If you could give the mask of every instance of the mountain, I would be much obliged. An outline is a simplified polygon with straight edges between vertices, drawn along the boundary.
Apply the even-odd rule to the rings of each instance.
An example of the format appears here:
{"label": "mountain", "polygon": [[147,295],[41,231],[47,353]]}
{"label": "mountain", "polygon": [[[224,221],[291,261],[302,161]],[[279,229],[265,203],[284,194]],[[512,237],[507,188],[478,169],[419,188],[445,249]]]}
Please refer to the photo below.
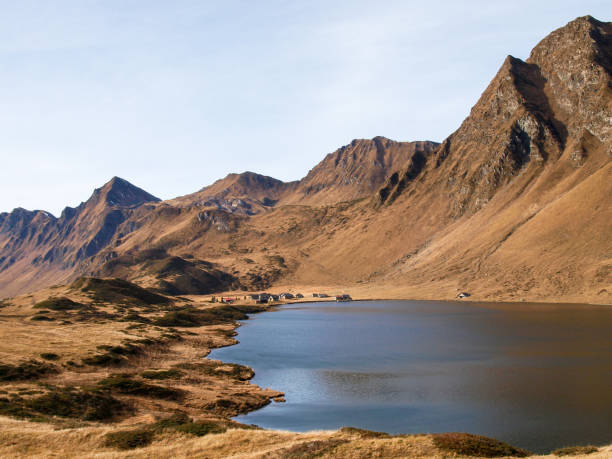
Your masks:
{"label": "mountain", "polygon": [[332,204],[338,202],[358,199],[372,194],[398,169],[408,162],[423,163],[428,155],[439,145],[432,141],[398,142],[380,136],[372,139],[357,139],[328,155],[299,182],[290,196],[286,196],[282,202],[315,205]]}
{"label": "mountain", "polygon": [[385,183],[392,173],[410,160],[421,162],[439,145],[432,141],[398,142],[380,136],[372,139],[356,139],[327,156],[319,163],[300,181],[286,183],[270,177],[250,172],[229,175],[195,193],[168,201],[174,205],[207,207],[253,215],[278,204],[323,205],[353,200],[369,196]]}
{"label": "mountain", "polygon": [[[95,255],[115,238],[126,234],[118,232],[119,226],[128,219],[139,207],[149,203],[159,202],[158,198],[120,178],[115,177],[102,187],[95,190],[89,199],[75,208],[65,207],[59,219],[44,211],[28,211],[16,208],[12,213],[0,213],[0,290],[9,294],[69,279],[80,262]],[[136,229],[125,226],[124,231]]]}
{"label": "mountain", "polygon": [[475,288],[513,299],[536,294],[543,297],[577,300],[588,296],[590,301],[609,301],[611,289],[612,206],[609,198],[612,194],[611,165],[612,135],[612,25],[587,17],[579,18],[553,33],[537,45],[526,62],[509,56],[459,129],[446,139],[420,172],[409,166],[378,191],[377,205],[414,210],[428,208],[428,218],[446,229],[427,242],[427,247],[396,270],[394,275],[406,282],[452,280],[461,289]]}
{"label": "mountain", "polygon": [[612,301],[612,52],[612,25],[587,16],[576,19],[539,42],[525,62],[509,55],[460,127],[439,145],[433,142],[396,142],[380,137],[369,140],[356,140],[323,158],[301,181],[287,183],[254,173],[232,174],[191,195],[162,202],[128,184],[114,180],[76,209],[66,209],[59,219],[41,211],[18,210],[0,216],[0,295],[7,295],[73,279],[83,274],[120,277],[172,294],[293,287],[342,289],[377,297],[454,298],[459,291],[469,291],[474,299],[558,301],[608,303]]}
{"label": "mountain", "polygon": [[245,172],[240,174],[232,173],[195,193],[194,193],[168,201],[174,205],[187,207],[191,206],[206,207],[226,210],[233,213],[237,212],[249,215],[262,211],[267,207],[275,205],[279,199],[294,184],[288,184],[274,178],[251,172]]}

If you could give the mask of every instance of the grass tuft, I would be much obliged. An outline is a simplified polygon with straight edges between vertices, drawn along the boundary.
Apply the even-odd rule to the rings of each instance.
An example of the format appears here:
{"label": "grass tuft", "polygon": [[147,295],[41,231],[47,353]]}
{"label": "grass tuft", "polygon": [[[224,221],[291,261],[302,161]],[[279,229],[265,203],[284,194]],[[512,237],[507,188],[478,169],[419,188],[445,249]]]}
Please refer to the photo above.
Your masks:
{"label": "grass tuft", "polygon": [[146,370],[141,373],[141,377],[147,379],[156,380],[173,379],[177,379],[181,378],[183,374],[181,371],[174,369],[168,370]]}
{"label": "grass tuft", "polygon": [[42,358],[46,360],[55,361],[59,360],[59,355],[54,353],[42,353],[40,354],[41,358]]}
{"label": "grass tuft", "polygon": [[260,312],[266,308],[255,306],[233,306],[227,305],[209,309],[201,310],[196,308],[186,307],[168,312],[154,321],[154,325],[165,327],[196,327],[206,325],[212,325],[228,323],[232,323],[238,320],[244,320],[248,319],[248,313]]}
{"label": "grass tuft", "polygon": [[353,435],[357,435],[363,438],[390,438],[391,436],[390,434],[383,432],[372,431],[353,427],[342,427],[339,432]]}
{"label": "grass tuft", "polygon": [[443,433],[439,434],[433,434],[433,439],[435,446],[443,450],[466,456],[489,457],[488,458],[509,456],[522,457],[530,456],[529,452],[512,446],[498,440],[483,436],[464,433]]}
{"label": "grass tuft", "polygon": [[162,419],[153,425],[153,429],[158,431],[171,430],[201,437],[213,433],[222,433],[226,431],[227,427],[221,423],[213,421],[195,421],[187,416],[185,413],[178,413],[168,418]]}
{"label": "grass tuft", "polygon": [[177,413],[167,418],[162,419],[151,425],[137,429],[114,432],[106,434],[105,446],[123,450],[133,449],[143,447],[149,445],[153,440],[156,434],[166,431],[172,431],[200,437],[208,434],[225,432],[228,428],[222,423],[211,421],[195,421],[187,416],[185,413]]}
{"label": "grass tuft", "polygon": [[80,309],[84,307],[84,305],[80,303],[74,301],[66,297],[53,297],[39,302],[34,305],[33,308],[38,309],[46,309],[56,311],[60,311]]}
{"label": "grass tuft", "polygon": [[114,374],[102,380],[98,384],[99,387],[115,391],[122,394],[147,397],[159,399],[172,400],[178,400],[182,398],[183,394],[181,390],[155,385],[133,379],[129,374]]}
{"label": "grass tuft", "polygon": [[53,365],[35,360],[29,360],[16,365],[4,364],[0,364],[0,381],[10,381],[25,380],[38,379],[46,375],[58,373],[59,371],[57,367]]}
{"label": "grass tuft", "polygon": [[120,279],[115,278],[111,279],[89,278],[83,277],[75,281],[71,286],[89,294],[95,301],[107,303],[116,303],[133,305],[168,304],[172,302],[166,297],[155,293],[130,282]]}
{"label": "grass tuft", "polygon": [[176,364],[174,367],[186,370],[196,371],[197,373],[209,376],[228,376],[233,379],[237,379],[241,381],[247,381],[254,377],[254,371],[249,367],[239,364],[227,363],[206,359],[196,363],[188,363],[190,362]]}
{"label": "grass tuft", "polygon": [[56,319],[47,316],[45,315],[35,315],[29,320],[36,321],[53,321]]}
{"label": "grass tuft", "polygon": [[119,431],[106,434],[105,439],[105,446],[122,450],[126,450],[139,448],[147,446],[152,443],[154,436],[154,432],[145,428]]}
{"label": "grass tuft", "polygon": [[560,448],[555,450],[550,453],[557,456],[567,456],[586,455],[594,453],[598,451],[598,447],[591,445],[586,445],[584,446],[573,446]]}
{"label": "grass tuft", "polygon": [[265,457],[281,457],[284,459],[300,459],[313,458],[331,454],[339,446],[348,442],[348,440],[334,439],[328,439],[326,440],[317,440],[300,443],[291,447],[272,452],[271,454],[264,456]]}
{"label": "grass tuft", "polygon": [[0,398],[0,414],[20,418],[24,418],[36,420],[46,420],[45,416],[53,416],[79,419],[87,421],[109,421],[126,410],[126,406],[107,393],[97,390],[83,390],[70,387],[59,387],[47,386],[48,392],[38,397],[26,399],[19,397],[14,397],[10,399]]}

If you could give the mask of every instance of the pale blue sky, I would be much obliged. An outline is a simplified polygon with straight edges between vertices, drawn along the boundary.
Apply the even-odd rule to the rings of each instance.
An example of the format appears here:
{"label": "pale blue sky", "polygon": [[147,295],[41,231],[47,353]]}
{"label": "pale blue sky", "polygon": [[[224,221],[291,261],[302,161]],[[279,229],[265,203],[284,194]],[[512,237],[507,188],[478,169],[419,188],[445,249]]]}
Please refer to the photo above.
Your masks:
{"label": "pale blue sky", "polygon": [[601,20],[612,20],[612,2],[606,1],[364,1],[269,1],[37,0],[0,1],[0,212],[19,207],[47,210],[57,215],[65,205],[76,205],[113,176],[120,176],[164,199],[192,192],[229,173],[250,170],[286,180],[299,179],[328,153],[355,139],[381,135],[398,140],[442,140],[457,128],[508,54],[525,59],[538,40],[575,17],[590,14]]}

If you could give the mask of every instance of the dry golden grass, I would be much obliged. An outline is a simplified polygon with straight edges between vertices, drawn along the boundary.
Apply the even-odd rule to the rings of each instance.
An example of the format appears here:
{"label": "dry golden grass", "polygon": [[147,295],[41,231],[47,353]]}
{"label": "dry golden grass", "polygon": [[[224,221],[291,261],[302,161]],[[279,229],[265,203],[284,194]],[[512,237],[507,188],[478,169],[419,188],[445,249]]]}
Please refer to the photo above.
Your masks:
{"label": "dry golden grass", "polygon": [[[19,396],[26,398],[67,386],[81,388],[94,387],[114,373],[126,374],[128,380],[180,391],[183,395],[179,400],[159,398],[113,390],[111,395],[131,408],[110,422],[103,423],[73,418],[46,416],[41,423],[0,416],[0,457],[53,457],[148,458],[152,457],[203,458],[275,458],[310,457],[355,459],[359,458],[456,457],[453,453],[438,450],[430,435],[381,436],[350,430],[298,433],[245,429],[229,421],[230,417],[262,406],[282,394],[271,390],[264,390],[249,383],[250,371],[205,358],[212,348],[232,344],[235,322],[173,330],[145,323],[120,320],[116,317],[88,316],[76,321],[78,312],[54,311],[47,313],[58,319],[51,322],[39,322],[30,320],[39,311],[31,307],[37,302],[48,297],[65,296],[108,313],[118,315],[135,312],[142,317],[152,319],[164,315],[164,310],[145,305],[125,310],[114,304],[91,304],[91,299],[81,292],[64,287],[55,287],[30,295],[14,298],[0,312],[0,363],[14,364],[29,359],[40,360],[40,353],[55,353],[59,358],[50,362],[60,373],[43,375],[37,380],[5,381],[1,389],[5,397]],[[117,365],[106,366],[84,365],[80,363],[84,358],[104,352],[99,346],[123,346],[137,340],[162,338],[171,330],[173,337],[143,347]],[[181,411],[193,419],[215,423],[228,431],[199,436],[159,427],[159,420]],[[109,445],[107,434],[135,430],[148,432],[150,445],[122,452],[114,442]],[[308,296],[301,301],[313,301],[312,292],[324,292],[330,295],[347,292],[340,285],[284,286],[278,290],[300,292]],[[191,296],[188,303],[179,302],[172,309],[187,304],[199,311],[219,306],[209,302],[210,297]],[[363,287],[349,292],[356,298],[383,296],[383,291]],[[612,446],[587,456],[593,458],[612,457]],[[160,373],[163,377],[150,379],[142,376]],[[241,300],[245,305],[253,302]]]}
{"label": "dry golden grass", "polygon": [[[438,450],[429,435],[410,435],[385,438],[368,438],[339,431],[328,431],[301,433],[274,431],[231,429],[224,433],[197,437],[174,433],[167,433],[157,436],[151,445],[128,451],[119,451],[105,446],[105,434],[116,430],[117,426],[92,426],[76,428],[57,428],[48,424],[39,424],[0,417],[0,456],[13,458],[47,457],[146,458],[156,457],[189,458],[242,458],[279,458],[298,457],[315,457],[299,454],[309,450],[318,450],[316,457],[356,459],[367,458],[440,458],[461,457],[454,454]],[[572,456],[578,458],[604,459],[612,457],[612,447],[607,446],[592,454]],[[557,456],[544,455],[531,458],[552,458]]]}

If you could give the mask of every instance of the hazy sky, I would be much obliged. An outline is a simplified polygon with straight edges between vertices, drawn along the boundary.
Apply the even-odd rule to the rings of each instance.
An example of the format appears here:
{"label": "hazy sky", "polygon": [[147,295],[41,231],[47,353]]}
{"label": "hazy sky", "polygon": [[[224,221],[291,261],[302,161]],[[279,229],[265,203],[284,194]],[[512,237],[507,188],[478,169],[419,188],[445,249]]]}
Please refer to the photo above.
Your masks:
{"label": "hazy sky", "polygon": [[374,1],[270,1],[38,0],[0,0],[0,212],[19,207],[47,210],[57,215],[63,207],[76,205],[113,176],[120,176],[164,199],[196,191],[231,172],[250,170],[286,180],[299,179],[328,153],[355,139],[381,135],[398,140],[442,140],[457,128],[508,54],[525,59],[538,40],[575,17],[590,14],[601,20],[612,20],[612,2],[606,1]]}

